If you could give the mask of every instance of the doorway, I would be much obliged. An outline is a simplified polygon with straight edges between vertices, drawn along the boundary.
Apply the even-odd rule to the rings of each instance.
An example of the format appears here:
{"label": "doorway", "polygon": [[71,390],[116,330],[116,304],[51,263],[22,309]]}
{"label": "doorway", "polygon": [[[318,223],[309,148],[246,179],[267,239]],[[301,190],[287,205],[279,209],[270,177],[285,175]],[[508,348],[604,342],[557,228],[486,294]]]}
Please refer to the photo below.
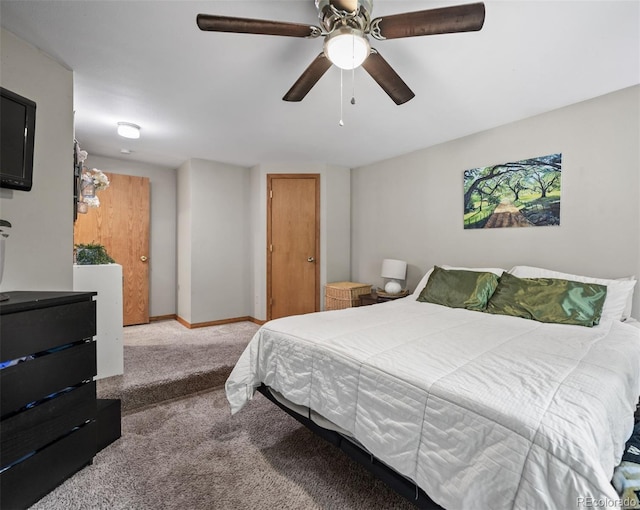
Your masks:
{"label": "doorway", "polygon": [[288,316],[318,311],[320,304],[320,174],[267,174],[267,320]]}
{"label": "doorway", "polygon": [[149,227],[150,223],[149,196],[150,189],[149,178],[110,173],[104,172],[110,182],[109,187],[99,192],[100,207],[89,208],[87,214],[79,214],[74,226],[74,244],[98,243],[104,245],[110,256],[122,266],[123,280],[123,326],[149,323]]}

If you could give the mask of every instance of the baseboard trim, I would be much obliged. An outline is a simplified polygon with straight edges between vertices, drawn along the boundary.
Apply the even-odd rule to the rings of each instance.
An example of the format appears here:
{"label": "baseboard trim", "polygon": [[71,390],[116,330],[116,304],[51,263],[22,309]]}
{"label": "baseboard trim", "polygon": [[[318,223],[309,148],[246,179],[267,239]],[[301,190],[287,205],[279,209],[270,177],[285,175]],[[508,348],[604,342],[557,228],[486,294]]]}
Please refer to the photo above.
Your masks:
{"label": "baseboard trim", "polygon": [[265,323],[265,321],[261,321],[252,317],[248,316],[239,317],[219,320],[196,323],[190,323],[181,317],[176,315],[175,320],[185,327],[189,329],[221,325],[239,322],[244,322],[248,321],[256,324],[261,325]]}
{"label": "baseboard trim", "polygon": [[169,320],[174,320],[178,319],[176,314],[166,314],[168,315],[164,315],[149,317],[149,322],[153,322]]}

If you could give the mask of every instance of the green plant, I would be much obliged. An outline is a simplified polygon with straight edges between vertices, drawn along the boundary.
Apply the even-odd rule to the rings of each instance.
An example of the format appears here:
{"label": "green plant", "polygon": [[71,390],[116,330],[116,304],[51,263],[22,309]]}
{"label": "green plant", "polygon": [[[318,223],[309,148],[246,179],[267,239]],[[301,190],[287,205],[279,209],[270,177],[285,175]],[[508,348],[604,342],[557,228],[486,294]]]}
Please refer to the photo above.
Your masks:
{"label": "green plant", "polygon": [[114,259],[108,255],[106,249],[103,245],[95,243],[90,243],[86,244],[75,244],[76,260],[77,265],[93,265],[115,263]]}

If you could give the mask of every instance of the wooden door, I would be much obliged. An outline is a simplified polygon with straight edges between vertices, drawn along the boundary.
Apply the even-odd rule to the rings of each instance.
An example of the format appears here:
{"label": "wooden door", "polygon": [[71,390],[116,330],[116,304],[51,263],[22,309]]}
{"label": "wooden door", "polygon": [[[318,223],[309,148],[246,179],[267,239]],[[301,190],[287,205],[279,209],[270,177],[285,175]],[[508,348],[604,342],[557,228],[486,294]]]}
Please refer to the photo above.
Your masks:
{"label": "wooden door", "polygon": [[109,173],[105,172],[110,182],[110,187],[97,193],[100,203],[99,208],[89,208],[87,214],[79,214],[74,226],[74,244],[95,242],[104,245],[111,257],[123,268],[123,322],[124,326],[149,322],[149,182],[148,178]]}
{"label": "wooden door", "polygon": [[268,199],[267,214],[267,318],[272,319],[292,315],[307,313],[319,310],[320,296],[319,273],[320,177],[316,174],[269,174],[267,178]]}

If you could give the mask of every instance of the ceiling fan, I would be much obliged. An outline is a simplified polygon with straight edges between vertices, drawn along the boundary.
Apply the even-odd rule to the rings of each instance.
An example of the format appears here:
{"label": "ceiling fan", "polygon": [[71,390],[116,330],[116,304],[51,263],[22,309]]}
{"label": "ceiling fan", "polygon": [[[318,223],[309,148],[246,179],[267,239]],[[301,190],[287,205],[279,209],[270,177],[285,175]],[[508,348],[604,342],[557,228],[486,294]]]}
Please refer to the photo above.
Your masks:
{"label": "ceiling fan", "polygon": [[485,8],[483,2],[397,14],[370,19],[373,0],[315,0],[321,27],[305,24],[203,14],[197,15],[197,26],[204,31],[246,33],[308,38],[324,37],[323,51],[317,56],[283,97],[284,101],[301,101],[330,67],[334,64],[343,69],[352,69],[361,65],[367,72],[399,106],[416,96],[375,48],[371,48],[367,35],[379,40],[480,30],[484,24]]}

